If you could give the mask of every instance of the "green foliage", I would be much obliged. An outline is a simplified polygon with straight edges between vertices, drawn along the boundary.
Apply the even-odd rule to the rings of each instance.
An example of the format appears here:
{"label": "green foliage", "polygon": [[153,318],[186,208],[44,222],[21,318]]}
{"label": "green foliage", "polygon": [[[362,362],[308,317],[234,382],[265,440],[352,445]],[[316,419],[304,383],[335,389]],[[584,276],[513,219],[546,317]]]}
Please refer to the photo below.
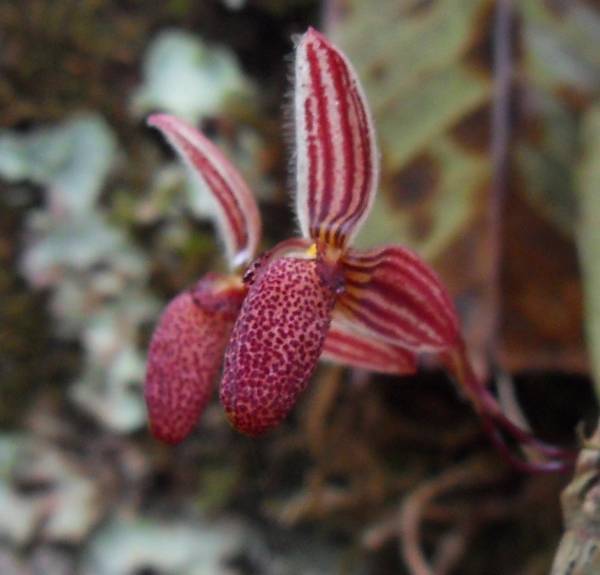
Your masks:
{"label": "green foliage", "polygon": [[587,114],[584,121],[584,157],[580,165],[579,176],[579,219],[578,234],[586,300],[586,321],[591,367],[596,387],[596,394],[600,399],[600,106],[596,105]]}
{"label": "green foliage", "polygon": [[[479,205],[477,194],[489,179],[490,162],[478,151],[465,150],[449,132],[459,121],[480,109],[490,98],[491,82],[489,73],[470,64],[466,58],[474,43],[474,28],[482,26],[483,11],[489,3],[481,0],[449,0],[419,9],[417,2],[407,2],[402,8],[394,1],[381,1],[375,11],[367,2],[351,2],[347,14],[333,29],[333,36],[345,48],[363,80],[375,118],[382,150],[384,177],[374,214],[361,236],[364,243],[400,241],[414,247],[428,259],[434,260],[474,217]],[[418,222],[421,214],[427,215],[427,224]]]}

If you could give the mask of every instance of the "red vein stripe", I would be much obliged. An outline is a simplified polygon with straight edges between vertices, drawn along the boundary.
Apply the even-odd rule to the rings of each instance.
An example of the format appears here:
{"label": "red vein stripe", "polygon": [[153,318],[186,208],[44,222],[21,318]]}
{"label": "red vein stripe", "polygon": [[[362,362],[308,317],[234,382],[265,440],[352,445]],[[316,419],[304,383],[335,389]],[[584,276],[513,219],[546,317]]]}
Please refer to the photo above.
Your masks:
{"label": "red vein stripe", "polygon": [[345,57],[324,36],[310,28],[297,46],[295,74],[295,123],[296,127],[297,189],[296,208],[303,236],[323,240],[341,247],[345,246],[356,232],[367,215],[375,194],[378,176],[378,160],[373,125],[364,95],[355,72]]}
{"label": "red vein stripe", "polygon": [[454,330],[458,331],[458,322],[452,301],[437,274],[417,255],[409,249],[394,245],[384,246],[370,250],[350,250],[346,262],[346,268],[349,274],[356,272],[360,275],[370,274],[376,271],[379,276],[383,276],[387,273],[394,275],[401,273],[407,276],[405,283],[406,290],[412,286],[415,297],[427,298],[435,307],[435,312],[445,324],[445,328],[450,331]]}
{"label": "red vein stripe", "polygon": [[254,258],[260,237],[260,215],[252,193],[243,178],[231,163],[215,145],[196,129],[176,117],[165,114],[158,114],[148,117],[148,124],[160,131],[206,190],[216,201],[216,219],[225,243],[227,257],[232,268],[248,263]]}
{"label": "red vein stripe", "polygon": [[388,246],[368,251],[350,250],[343,258],[347,291],[338,300],[337,308],[353,321],[358,331],[381,338],[395,344],[419,351],[437,351],[455,346],[460,339],[458,320],[451,300],[438,278],[423,261],[410,251],[397,246]]}
{"label": "red vein stripe", "polygon": [[316,231],[315,223],[322,217],[324,205],[328,207],[331,200],[330,196],[333,185],[333,164],[334,160],[331,124],[328,120],[328,110],[331,96],[327,95],[318,58],[313,45],[308,44],[306,48],[308,60],[311,64],[309,68],[310,79],[313,89],[317,114],[316,137],[322,156],[317,158],[320,170],[321,179],[320,190],[316,187],[319,185],[317,177],[314,181],[314,187],[309,190],[309,195],[311,202],[311,227],[313,238]]}
{"label": "red vein stripe", "polygon": [[384,373],[400,375],[408,375],[416,372],[417,366],[415,354],[405,349],[396,347],[389,343],[366,336],[355,331],[352,326],[334,315],[333,320],[324,345],[324,350],[321,356],[323,360],[380,373]]}

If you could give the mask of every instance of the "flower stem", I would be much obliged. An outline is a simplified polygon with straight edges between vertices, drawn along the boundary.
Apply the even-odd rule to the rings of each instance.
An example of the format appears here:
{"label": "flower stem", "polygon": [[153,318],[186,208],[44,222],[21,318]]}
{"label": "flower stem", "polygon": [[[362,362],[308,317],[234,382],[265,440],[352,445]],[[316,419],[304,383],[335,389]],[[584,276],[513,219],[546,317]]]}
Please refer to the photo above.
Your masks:
{"label": "flower stem", "polygon": [[[566,472],[572,470],[575,459],[575,453],[570,450],[547,443],[537,438],[527,430],[514,423],[503,411],[498,401],[490,391],[477,377],[468,358],[464,344],[462,340],[452,351],[443,355],[442,360],[447,369],[463,388],[482,419],[484,430],[493,444],[500,452],[506,460],[518,470],[533,473]],[[512,438],[519,444],[528,448],[531,454],[531,458],[521,457],[515,454],[508,445],[502,431]]]}

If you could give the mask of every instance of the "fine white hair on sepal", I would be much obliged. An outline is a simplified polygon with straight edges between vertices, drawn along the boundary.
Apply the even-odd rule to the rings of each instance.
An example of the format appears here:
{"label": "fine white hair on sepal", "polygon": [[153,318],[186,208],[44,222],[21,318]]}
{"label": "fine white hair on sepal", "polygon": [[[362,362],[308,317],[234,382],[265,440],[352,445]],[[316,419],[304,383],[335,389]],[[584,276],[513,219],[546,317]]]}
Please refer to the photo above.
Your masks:
{"label": "fine white hair on sepal", "polygon": [[282,137],[287,153],[287,172],[285,184],[287,190],[291,190],[288,196],[289,206],[295,218],[299,234],[303,235],[296,207],[297,184],[296,169],[297,154],[296,147],[295,99],[294,95],[296,47],[302,38],[302,34],[293,34],[291,39],[295,49],[285,57],[287,73],[288,87],[285,92],[283,98],[283,102],[281,106],[282,114]]}
{"label": "fine white hair on sepal", "polygon": [[346,56],[317,31],[310,27],[297,45],[294,73],[294,102],[296,177],[296,211],[303,235],[343,248],[349,244],[369,213],[378,184],[379,160],[374,129],[368,105],[357,75]]}
{"label": "fine white hair on sepal", "polygon": [[236,253],[231,259],[231,266],[235,269],[244,265],[250,263],[255,254],[250,252],[249,248]]}
{"label": "fine white hair on sepal", "polygon": [[306,68],[306,58],[303,52],[303,44],[306,34],[296,41],[296,55],[294,65],[294,91],[293,95],[294,129],[295,144],[294,151],[295,177],[296,181],[295,192],[296,203],[295,210],[301,233],[306,238],[310,238],[309,222],[307,206],[308,198],[307,199],[306,173],[308,168],[307,157],[307,137],[302,121],[303,114],[302,107],[305,99],[303,78]]}

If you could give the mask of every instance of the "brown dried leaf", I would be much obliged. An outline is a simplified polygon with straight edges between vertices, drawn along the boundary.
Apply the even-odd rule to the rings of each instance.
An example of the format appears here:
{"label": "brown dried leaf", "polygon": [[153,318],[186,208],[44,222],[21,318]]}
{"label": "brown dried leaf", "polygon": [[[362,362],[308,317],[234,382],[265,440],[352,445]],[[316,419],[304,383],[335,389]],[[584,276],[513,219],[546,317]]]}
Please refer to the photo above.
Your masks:
{"label": "brown dried leaf", "polygon": [[[473,355],[481,366],[492,356],[508,370],[535,369],[584,370],[585,366],[581,328],[581,288],[574,243],[570,231],[574,226],[573,173],[580,114],[598,93],[600,73],[600,15],[582,2],[573,2],[557,12],[554,4],[528,0],[513,5],[517,12],[510,21],[509,58],[498,65],[516,81],[508,85],[511,100],[495,98],[493,50],[498,23],[495,1],[487,0],[453,0],[397,2],[393,0],[364,3],[357,0],[331,0],[327,12],[329,33],[343,46],[358,69],[373,109],[383,155],[382,190],[362,239],[363,244],[397,241],[413,247],[436,267],[455,296]],[[492,125],[492,114],[505,106],[504,123]],[[511,139],[503,143],[499,127],[509,128]],[[503,170],[503,152],[508,168]]]}

